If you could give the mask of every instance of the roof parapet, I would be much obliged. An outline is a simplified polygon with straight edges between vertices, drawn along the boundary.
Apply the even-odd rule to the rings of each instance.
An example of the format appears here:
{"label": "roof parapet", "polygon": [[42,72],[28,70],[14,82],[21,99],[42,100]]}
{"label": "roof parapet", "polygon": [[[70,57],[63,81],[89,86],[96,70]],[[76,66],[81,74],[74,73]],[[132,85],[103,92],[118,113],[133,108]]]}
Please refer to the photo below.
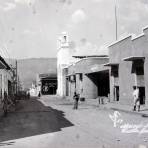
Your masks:
{"label": "roof parapet", "polygon": [[147,26],[143,28],[143,32],[144,34],[148,34],[148,26]]}
{"label": "roof parapet", "polygon": [[145,34],[143,32],[137,36],[132,36],[132,41],[144,36]]}
{"label": "roof parapet", "polygon": [[116,41],[112,43],[110,43],[112,44],[108,46],[108,48],[113,46],[120,42],[121,42],[129,38],[130,40],[132,38],[132,34],[129,34],[129,35]]}
{"label": "roof parapet", "polygon": [[141,29],[144,31],[140,34],[136,36],[135,36],[132,34],[127,35],[127,36],[116,41],[115,41],[108,46],[108,48],[113,46],[120,42],[121,42],[126,39],[130,38],[131,40],[135,40],[139,38],[144,36],[146,33],[148,36],[148,26],[145,27]]}

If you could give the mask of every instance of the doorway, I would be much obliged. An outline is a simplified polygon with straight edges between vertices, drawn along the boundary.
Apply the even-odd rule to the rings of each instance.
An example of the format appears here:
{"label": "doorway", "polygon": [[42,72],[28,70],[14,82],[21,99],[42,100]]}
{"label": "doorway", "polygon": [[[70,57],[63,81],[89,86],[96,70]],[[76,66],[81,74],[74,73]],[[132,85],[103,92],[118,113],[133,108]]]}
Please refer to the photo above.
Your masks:
{"label": "doorway", "polygon": [[119,86],[114,86],[114,101],[119,101]]}
{"label": "doorway", "polygon": [[44,95],[55,95],[56,94],[57,84],[57,80],[55,79],[43,79],[42,82],[41,93]]}
{"label": "doorway", "polygon": [[140,103],[141,105],[145,104],[145,87],[138,87],[139,89],[139,93]]}
{"label": "doorway", "polygon": [[98,96],[103,96],[108,97],[109,91],[109,73],[99,73],[98,76],[98,85],[97,83],[98,89]]}

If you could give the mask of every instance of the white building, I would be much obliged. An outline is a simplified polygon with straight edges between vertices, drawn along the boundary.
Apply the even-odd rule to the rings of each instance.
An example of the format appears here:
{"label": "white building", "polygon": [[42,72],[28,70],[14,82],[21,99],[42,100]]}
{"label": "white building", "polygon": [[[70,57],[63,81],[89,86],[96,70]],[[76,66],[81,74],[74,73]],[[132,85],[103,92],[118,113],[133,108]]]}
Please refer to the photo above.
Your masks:
{"label": "white building", "polygon": [[4,91],[6,91],[8,95],[11,95],[15,93],[14,82],[13,84],[14,80],[14,75],[11,68],[10,67],[2,57],[0,55],[0,106],[2,102],[2,100],[4,97]]}
{"label": "white building", "polygon": [[58,95],[63,97],[64,95],[65,97],[65,83],[64,68],[65,68],[72,64],[76,62],[76,59],[72,57],[72,53],[71,53],[69,45],[69,41],[68,36],[66,32],[63,32],[60,36],[58,40],[58,46],[57,61],[57,74],[58,84],[57,93]]}

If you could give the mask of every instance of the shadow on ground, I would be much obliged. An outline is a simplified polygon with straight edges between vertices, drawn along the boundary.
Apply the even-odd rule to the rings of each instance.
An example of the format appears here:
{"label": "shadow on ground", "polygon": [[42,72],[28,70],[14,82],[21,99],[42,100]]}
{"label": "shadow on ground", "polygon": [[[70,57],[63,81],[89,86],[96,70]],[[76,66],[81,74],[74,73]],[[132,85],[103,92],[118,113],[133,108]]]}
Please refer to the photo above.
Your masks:
{"label": "shadow on ground", "polygon": [[[61,131],[61,127],[62,128],[73,126],[73,124],[64,117],[64,112],[54,109],[50,107],[45,107],[42,103],[35,99],[32,99],[28,100],[22,100],[17,104],[16,111],[14,112],[9,112],[7,117],[0,118],[0,146],[4,143],[1,143],[3,141],[4,141],[16,139],[21,138],[38,135],[48,133],[54,132]],[[9,146],[9,144],[11,145],[13,143],[8,143]]]}

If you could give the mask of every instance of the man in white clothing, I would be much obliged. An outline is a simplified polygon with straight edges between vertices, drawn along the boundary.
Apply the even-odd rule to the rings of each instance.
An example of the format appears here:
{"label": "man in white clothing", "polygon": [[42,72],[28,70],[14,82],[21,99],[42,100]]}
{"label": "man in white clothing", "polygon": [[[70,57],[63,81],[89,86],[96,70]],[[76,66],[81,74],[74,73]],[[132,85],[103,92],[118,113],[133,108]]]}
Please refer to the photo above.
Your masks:
{"label": "man in white clothing", "polygon": [[140,111],[140,104],[139,91],[138,87],[134,86],[133,89],[134,89],[133,93],[134,105],[134,109],[132,110],[136,111],[136,106],[138,106],[138,111]]}

